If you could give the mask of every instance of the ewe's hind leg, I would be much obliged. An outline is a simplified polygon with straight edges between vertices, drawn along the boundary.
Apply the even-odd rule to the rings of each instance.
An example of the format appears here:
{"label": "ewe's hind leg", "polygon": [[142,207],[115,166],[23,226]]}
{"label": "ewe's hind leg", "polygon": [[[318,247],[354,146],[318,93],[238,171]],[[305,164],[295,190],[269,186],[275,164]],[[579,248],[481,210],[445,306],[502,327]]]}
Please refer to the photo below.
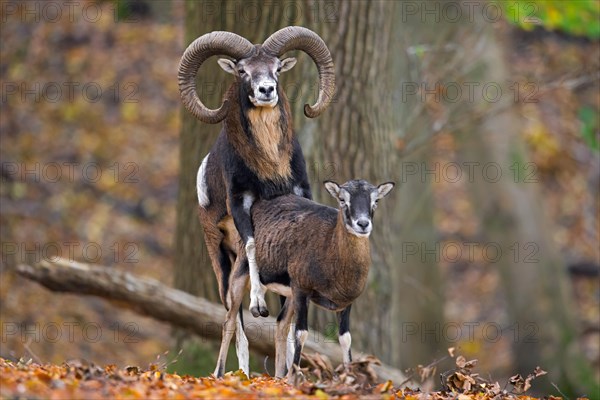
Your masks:
{"label": "ewe's hind leg", "polygon": [[294,343],[294,354],[292,367],[288,372],[288,378],[292,378],[294,371],[294,366],[298,367],[300,362],[301,354],[305,341],[308,335],[308,307],[309,297],[306,293],[292,291],[293,295],[293,300],[294,312],[296,315],[296,321]]}
{"label": "ewe's hind leg", "polygon": [[348,364],[352,361],[351,349],[351,345],[350,324],[349,320],[351,305],[340,312],[337,313],[339,325],[339,334],[338,339],[342,349],[343,359],[344,366]]}
{"label": "ewe's hind leg", "polygon": [[[241,328],[241,323],[239,315],[241,305],[247,281],[247,274],[240,276],[235,276],[231,281],[231,287],[228,296],[228,304],[229,308],[226,315],[226,319],[223,325],[222,336],[222,340],[216,367],[214,374],[217,377],[222,377],[224,372],[228,349],[233,335],[236,331],[237,326]],[[245,335],[242,328],[237,337],[236,346],[239,342],[240,350],[244,346],[248,349],[247,340],[244,342],[241,336],[242,334],[245,339]],[[244,353],[240,351],[235,347],[238,352],[238,358],[241,364],[247,362],[247,355],[245,360],[239,357]],[[236,270],[238,266],[239,259],[236,263]],[[248,366],[244,372],[248,373]],[[248,262],[245,260],[242,262]]]}
{"label": "ewe's hind leg", "polygon": [[287,299],[283,305],[279,315],[277,316],[276,344],[275,376],[281,378],[285,376],[289,366],[287,362],[288,345],[288,332],[290,332],[290,323],[294,313],[293,312],[292,299]]}

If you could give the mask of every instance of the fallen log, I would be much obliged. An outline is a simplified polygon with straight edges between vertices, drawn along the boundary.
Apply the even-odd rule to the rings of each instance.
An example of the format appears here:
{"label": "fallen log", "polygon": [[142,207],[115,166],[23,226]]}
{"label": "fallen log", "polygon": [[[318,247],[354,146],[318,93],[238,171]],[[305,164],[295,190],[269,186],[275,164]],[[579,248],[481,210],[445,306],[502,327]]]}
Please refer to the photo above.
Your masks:
{"label": "fallen log", "polygon": [[[21,264],[16,267],[16,271],[21,275],[39,283],[52,291],[74,293],[101,297],[119,306],[190,331],[204,338],[220,341],[221,337],[222,324],[225,318],[225,310],[223,306],[167,286],[154,279],[136,276],[113,268],[86,264],[62,259],[51,262],[44,260],[32,265]],[[272,317],[256,319],[248,311],[244,311],[245,330],[252,350],[265,355],[273,355],[276,320]],[[304,349],[307,353],[317,353],[328,357],[335,366],[342,362],[340,346],[335,342],[325,339],[323,335],[310,331]],[[373,367],[381,380],[391,380],[397,384],[405,380],[404,374],[393,367],[382,365]]]}

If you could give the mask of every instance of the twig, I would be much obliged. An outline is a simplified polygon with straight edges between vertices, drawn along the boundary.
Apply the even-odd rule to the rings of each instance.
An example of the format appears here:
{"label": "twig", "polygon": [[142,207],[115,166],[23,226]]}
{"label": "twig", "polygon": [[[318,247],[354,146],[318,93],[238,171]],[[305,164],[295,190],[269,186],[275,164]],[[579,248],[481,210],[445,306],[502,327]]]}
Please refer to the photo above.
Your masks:
{"label": "twig", "polygon": [[551,384],[566,400],[570,400],[569,397],[564,394],[558,387],[554,382],[550,382]]}
{"label": "twig", "polygon": [[265,373],[269,376],[273,376],[269,373],[267,366],[267,361],[269,357],[270,356],[266,355],[263,362],[263,365]]}
{"label": "twig", "polygon": [[29,345],[30,343],[31,338],[28,338],[27,340],[23,345],[25,349],[32,357],[38,364],[42,364],[42,362],[40,358],[32,351]]}
{"label": "twig", "polygon": [[552,89],[560,87],[565,87],[571,90],[576,89],[580,86],[584,85],[584,84],[593,82],[600,79],[600,72],[595,74],[590,74],[571,79],[565,79],[557,81],[550,82],[541,88],[544,89]]}
{"label": "twig", "polygon": [[[441,358],[436,360],[435,360],[426,366],[424,367],[426,368],[430,368],[435,366],[441,362],[446,360],[450,356],[445,356]],[[403,382],[399,384],[400,387],[405,384],[411,381],[414,376],[415,373],[414,370],[413,371]]]}

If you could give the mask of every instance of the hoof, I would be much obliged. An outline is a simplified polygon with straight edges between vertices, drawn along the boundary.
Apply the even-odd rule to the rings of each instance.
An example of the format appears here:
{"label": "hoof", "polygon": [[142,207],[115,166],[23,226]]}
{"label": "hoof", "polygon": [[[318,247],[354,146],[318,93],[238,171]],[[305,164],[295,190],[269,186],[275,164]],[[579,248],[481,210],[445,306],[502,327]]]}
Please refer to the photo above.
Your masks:
{"label": "hoof", "polygon": [[265,307],[260,307],[259,310],[260,316],[264,317],[268,317],[269,316],[269,312],[267,308]]}
{"label": "hoof", "polygon": [[269,310],[268,310],[264,307],[251,307],[250,310],[250,312],[254,318],[263,317],[268,317],[269,315]]}
{"label": "hoof", "polygon": [[250,311],[252,315],[256,318],[261,317],[267,317],[269,316],[269,312],[267,307],[265,306],[255,306],[250,308]]}
{"label": "hoof", "polygon": [[285,379],[285,382],[293,386],[297,386],[306,380],[303,373],[302,372],[298,367],[294,366],[292,370],[288,371],[288,373]]}
{"label": "hoof", "polygon": [[215,378],[222,378],[224,375],[224,366],[223,366],[219,363],[216,368],[213,374]]}

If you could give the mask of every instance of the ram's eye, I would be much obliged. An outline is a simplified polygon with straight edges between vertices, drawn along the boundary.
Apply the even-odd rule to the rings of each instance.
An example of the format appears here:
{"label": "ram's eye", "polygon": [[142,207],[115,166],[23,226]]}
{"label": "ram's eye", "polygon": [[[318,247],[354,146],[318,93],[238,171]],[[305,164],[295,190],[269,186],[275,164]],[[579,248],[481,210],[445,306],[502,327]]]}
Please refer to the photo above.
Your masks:
{"label": "ram's eye", "polygon": [[346,204],[345,200],[341,199],[339,199],[339,202],[340,206],[345,206]]}
{"label": "ram's eye", "polygon": [[241,76],[242,75],[246,73],[244,69],[239,69],[238,72]]}

